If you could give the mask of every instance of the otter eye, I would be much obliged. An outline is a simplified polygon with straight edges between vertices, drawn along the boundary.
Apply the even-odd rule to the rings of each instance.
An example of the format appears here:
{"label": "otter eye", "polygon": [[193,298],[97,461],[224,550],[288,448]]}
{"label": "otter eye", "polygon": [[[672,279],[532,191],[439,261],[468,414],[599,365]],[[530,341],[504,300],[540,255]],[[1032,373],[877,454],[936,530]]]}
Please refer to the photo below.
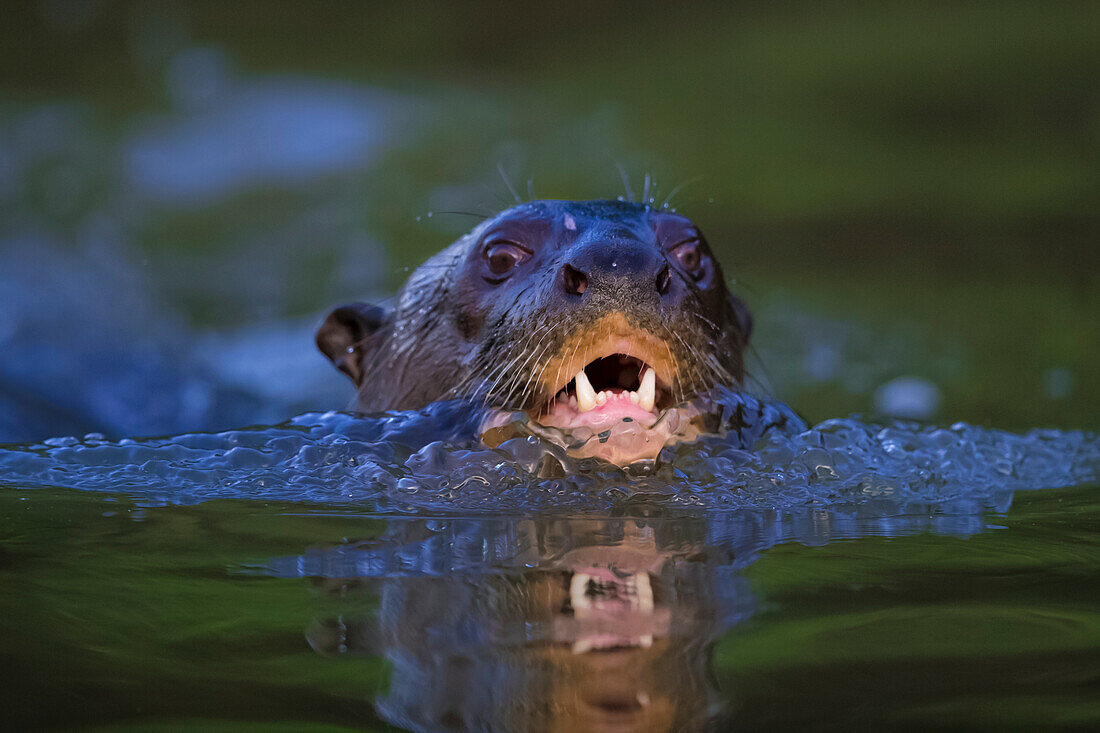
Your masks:
{"label": "otter eye", "polygon": [[703,265],[703,254],[698,240],[690,240],[676,246],[671,253],[678,263],[693,279],[698,280],[702,278],[705,273]]}
{"label": "otter eye", "polygon": [[484,255],[490,271],[493,275],[500,276],[506,275],[517,266],[526,260],[531,255],[528,251],[512,242],[497,242],[489,245],[485,250]]}

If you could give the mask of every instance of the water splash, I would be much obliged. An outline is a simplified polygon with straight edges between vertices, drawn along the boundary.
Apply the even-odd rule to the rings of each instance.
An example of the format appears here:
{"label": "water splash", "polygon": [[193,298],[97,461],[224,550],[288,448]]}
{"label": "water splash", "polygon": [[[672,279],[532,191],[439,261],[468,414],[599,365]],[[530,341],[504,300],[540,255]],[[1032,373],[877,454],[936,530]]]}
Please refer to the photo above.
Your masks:
{"label": "water splash", "polygon": [[[747,416],[742,429],[665,449],[654,467],[621,469],[591,461],[573,461],[534,436],[515,437],[490,450],[474,438],[481,413],[463,401],[436,403],[423,410],[364,416],[340,412],[306,413],[281,425],[213,433],[194,433],[158,439],[109,441],[95,435],[0,448],[0,474],[8,485],[24,488],[61,487],[125,494],[147,505],[190,504],[216,499],[305,502],[346,505],[377,513],[494,513],[546,511],[598,512],[624,506],[716,510],[813,508],[883,516],[975,513],[1007,504],[1014,490],[1077,486],[1100,480],[1100,439],[1088,432],[1037,430],[1021,435],[959,423],[946,428],[909,423],[867,424],[855,419],[834,419],[809,428],[783,405],[741,394],[725,393],[728,408]],[[547,472],[548,460],[562,465]]]}

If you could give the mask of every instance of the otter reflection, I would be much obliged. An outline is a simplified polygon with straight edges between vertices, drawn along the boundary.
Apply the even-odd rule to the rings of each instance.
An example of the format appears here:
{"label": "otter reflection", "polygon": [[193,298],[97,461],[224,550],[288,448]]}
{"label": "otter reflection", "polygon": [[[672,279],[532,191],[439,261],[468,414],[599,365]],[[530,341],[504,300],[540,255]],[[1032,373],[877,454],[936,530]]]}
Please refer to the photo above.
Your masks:
{"label": "otter reflection", "polygon": [[[741,560],[728,549],[707,546],[707,525],[702,519],[554,519],[393,521],[382,539],[311,551],[297,561],[299,574],[314,576],[325,611],[308,632],[309,643],[323,655],[382,655],[393,665],[389,690],[376,704],[389,721],[412,730],[694,730],[705,728],[723,712],[709,669],[711,645],[721,632],[749,615],[752,605],[745,581],[733,575]],[[377,612],[348,612],[371,605],[378,598]]]}
{"label": "otter reflection", "polygon": [[[382,717],[410,730],[592,731],[693,730],[724,727],[730,690],[716,690],[711,657],[716,639],[753,612],[754,601],[740,572],[766,548],[789,541],[820,546],[836,539],[927,532],[966,536],[984,531],[983,507],[970,504],[869,506],[865,502],[848,510],[788,512],[757,510],[683,517],[392,518],[374,539],[312,548],[303,555],[270,560],[263,572],[281,577],[309,577],[318,591],[319,610],[306,635],[311,646],[322,655],[384,657],[392,667],[388,689],[375,703]],[[1006,494],[996,509],[1006,512],[1012,495]]]}

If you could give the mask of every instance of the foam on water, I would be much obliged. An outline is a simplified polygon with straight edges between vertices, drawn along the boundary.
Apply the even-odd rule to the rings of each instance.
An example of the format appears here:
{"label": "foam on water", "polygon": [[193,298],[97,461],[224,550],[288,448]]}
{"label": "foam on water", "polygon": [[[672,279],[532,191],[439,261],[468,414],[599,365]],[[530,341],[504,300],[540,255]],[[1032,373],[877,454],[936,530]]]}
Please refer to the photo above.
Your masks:
{"label": "foam on water", "polygon": [[724,405],[742,416],[740,430],[665,449],[656,466],[621,470],[591,461],[576,462],[534,436],[512,438],[494,450],[483,447],[475,436],[480,411],[461,401],[437,403],[421,411],[364,416],[338,412],[306,413],[281,425],[143,440],[109,441],[95,435],[0,448],[0,474],[4,483],[19,488],[60,487],[124,494],[147,505],[190,504],[215,499],[286,501],[349,505],[371,512],[428,514],[554,511],[603,511],[624,505],[706,509],[802,508],[850,511],[878,517],[934,513],[971,515],[988,508],[1006,507],[1015,490],[1076,486],[1100,480],[1100,438],[1087,432],[1038,430],[1021,435],[959,423],[947,428],[908,423],[868,424],[855,419],[833,419],[809,428],[784,405],[734,393],[723,394]]}

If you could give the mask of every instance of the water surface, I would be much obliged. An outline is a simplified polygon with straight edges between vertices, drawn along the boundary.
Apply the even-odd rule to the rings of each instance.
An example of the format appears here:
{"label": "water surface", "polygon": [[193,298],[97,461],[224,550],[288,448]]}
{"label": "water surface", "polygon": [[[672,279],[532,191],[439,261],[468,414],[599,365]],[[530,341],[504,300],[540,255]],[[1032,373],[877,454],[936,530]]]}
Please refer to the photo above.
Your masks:
{"label": "water surface", "polygon": [[264,724],[407,730],[698,729],[714,728],[1073,724],[1095,719],[1100,630],[1097,608],[1099,439],[1090,433],[1042,430],[1020,435],[959,424],[949,428],[834,420],[809,428],[783,405],[729,394],[748,415],[765,416],[759,427],[668,449],[657,467],[638,475],[589,464],[554,478],[540,472],[555,449],[521,437],[488,451],[469,436],[469,404],[443,403],[424,411],[367,417],[344,413],[307,413],[283,425],[149,440],[59,439],[1,449],[4,582],[3,652],[17,674],[4,689],[17,724],[38,727],[138,726],[157,729]]}

